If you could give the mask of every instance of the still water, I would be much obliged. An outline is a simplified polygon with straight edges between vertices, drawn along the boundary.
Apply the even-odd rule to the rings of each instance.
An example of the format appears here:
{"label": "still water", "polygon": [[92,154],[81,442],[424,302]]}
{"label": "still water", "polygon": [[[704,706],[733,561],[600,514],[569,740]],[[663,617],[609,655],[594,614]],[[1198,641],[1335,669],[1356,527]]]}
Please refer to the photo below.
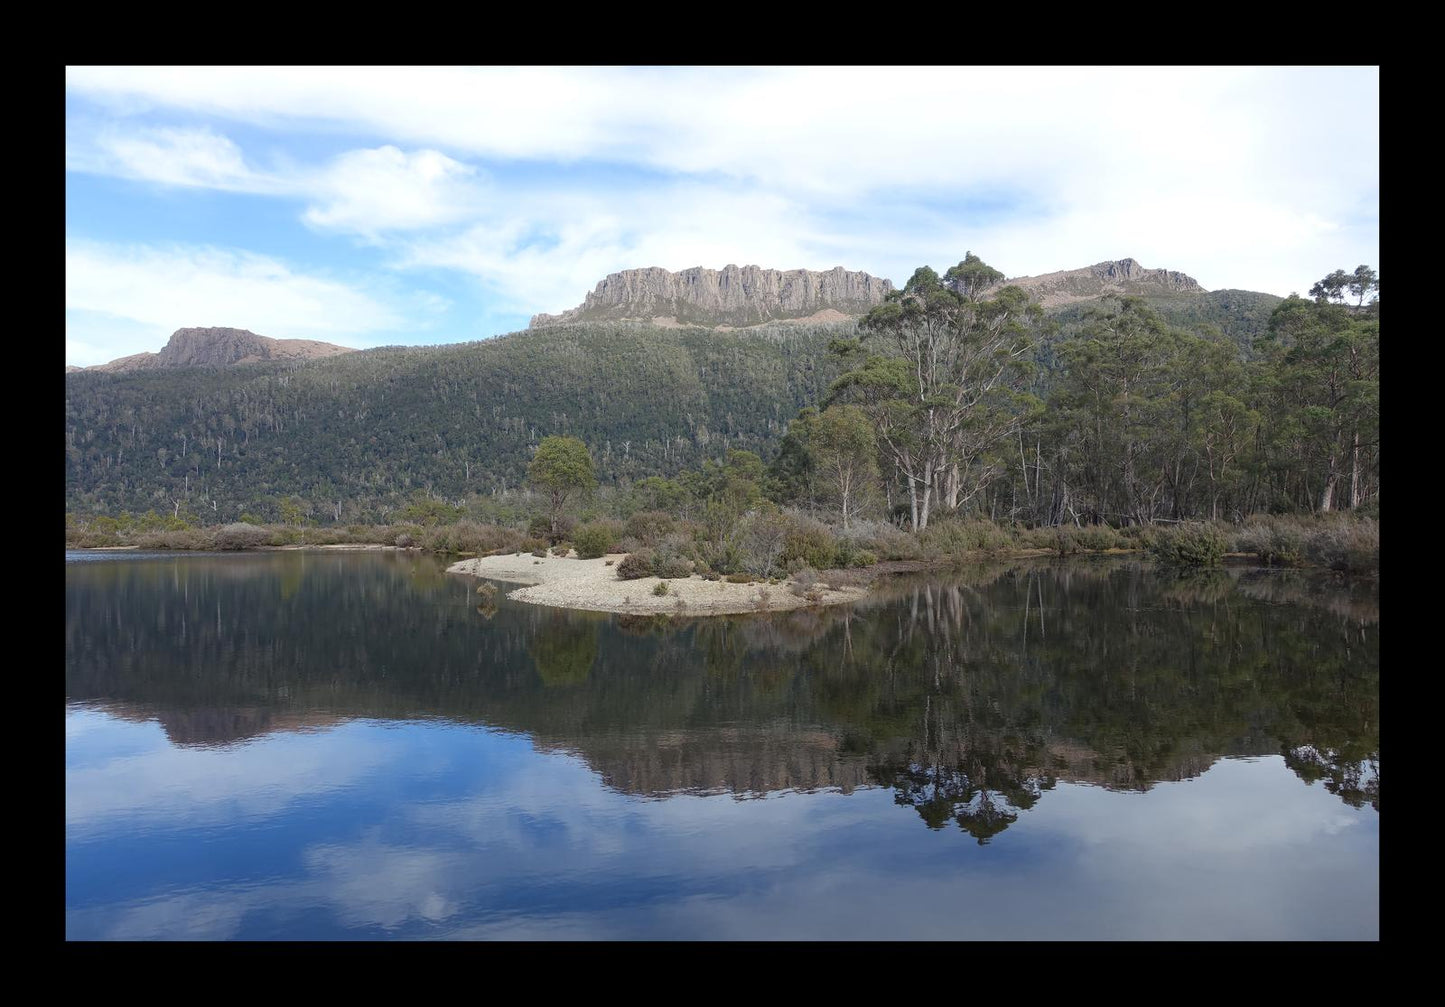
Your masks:
{"label": "still water", "polygon": [[471,938],[1377,939],[1379,928],[1379,627],[1376,589],[1316,575],[1235,569],[1189,578],[1126,561],[1008,562],[892,585],[856,608],[684,621],[575,613],[507,602],[479,606],[473,579],[445,575],[437,559],[398,554],[66,555],[66,929],[69,939]]}

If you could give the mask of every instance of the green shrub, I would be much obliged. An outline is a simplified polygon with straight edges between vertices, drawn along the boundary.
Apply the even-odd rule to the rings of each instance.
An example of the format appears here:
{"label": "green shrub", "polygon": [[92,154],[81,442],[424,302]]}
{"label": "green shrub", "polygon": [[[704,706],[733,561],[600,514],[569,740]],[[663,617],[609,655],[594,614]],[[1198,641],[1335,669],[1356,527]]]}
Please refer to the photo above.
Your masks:
{"label": "green shrub", "polygon": [[965,521],[946,520],[931,524],[918,536],[924,553],[932,555],[955,558],[978,552],[990,552],[1008,548],[1014,545],[1013,537],[1007,529],[988,521],[974,520]]}
{"label": "green shrub", "polygon": [[860,550],[853,555],[850,566],[857,568],[869,567],[875,565],[879,561],[877,555],[871,551],[867,550]]}
{"label": "green shrub", "polygon": [[653,588],[651,593],[655,596],[665,596],[668,592],[668,586],[666,581],[659,581]]}
{"label": "green shrub", "polygon": [[1227,549],[1228,541],[1219,527],[1206,523],[1185,523],[1156,529],[1150,539],[1149,548],[1152,554],[1161,561],[1178,566],[1215,566],[1220,564]]}
{"label": "green shrub", "polygon": [[641,549],[626,556],[616,565],[618,579],[625,580],[639,579],[653,575],[653,564],[654,556],[651,550]]}
{"label": "green shrub", "polygon": [[740,572],[728,573],[724,579],[729,583],[740,584],[745,584],[750,583],[755,579],[752,575]]}
{"label": "green shrub", "polygon": [[781,559],[784,564],[794,561],[800,561],[815,569],[833,568],[837,565],[839,542],[831,529],[821,522],[811,518],[795,516],[789,519]]}
{"label": "green shrub", "polygon": [[676,523],[672,516],[665,512],[653,510],[636,512],[627,519],[622,533],[636,540],[643,546],[653,546],[675,530]]}
{"label": "green shrub", "polygon": [[1306,529],[1297,521],[1286,518],[1253,518],[1235,532],[1233,543],[1236,551],[1255,554],[1264,565],[1271,566],[1296,566],[1304,564],[1307,543],[1309,535]]}
{"label": "green shrub", "polygon": [[1075,529],[1075,537],[1079,544],[1084,550],[1099,552],[1119,547],[1122,539],[1115,529],[1107,525],[1100,524],[1087,526]]}
{"label": "green shrub", "polygon": [[560,542],[552,547],[551,551],[554,556],[561,557],[567,557],[573,549],[571,542]]}
{"label": "green shrub", "polygon": [[661,578],[671,579],[689,577],[693,571],[693,561],[665,547],[659,547],[654,556],[652,567],[653,574]]}
{"label": "green shrub", "polygon": [[615,521],[599,520],[578,527],[574,530],[573,539],[579,558],[590,559],[602,557],[615,545],[621,535],[621,524]]}

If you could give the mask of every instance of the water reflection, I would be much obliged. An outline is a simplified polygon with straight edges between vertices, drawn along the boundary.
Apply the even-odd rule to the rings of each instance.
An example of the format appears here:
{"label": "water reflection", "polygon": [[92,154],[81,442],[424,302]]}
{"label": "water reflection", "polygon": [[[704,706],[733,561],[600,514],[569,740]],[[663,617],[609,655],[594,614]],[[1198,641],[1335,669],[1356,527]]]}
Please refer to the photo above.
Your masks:
{"label": "water reflection", "polygon": [[[478,600],[473,585],[425,557],[294,554],[85,563],[67,567],[67,931],[73,936],[1028,936],[1371,936],[1377,923],[1373,865],[1379,793],[1378,602],[1371,588],[1300,574],[1232,570],[1185,578],[1131,562],[996,563],[930,581],[896,582],[861,606],[707,620],[631,619]],[[996,907],[976,921],[932,910],[943,897]],[[1187,886],[1191,912],[1171,914],[1156,893]],[[1321,870],[1355,878],[1325,893],[1308,879]]]}
{"label": "water reflection", "polygon": [[99,703],[118,717],[158,720],[174,745],[224,745],[276,731],[324,727],[346,718],[441,718],[526,733],[542,748],[577,752],[614,788],[643,795],[727,791],[743,797],[790,789],[887,787],[932,828],[951,820],[982,842],[1007,827],[1059,779],[1143,792],[1160,781],[1194,778],[1222,756],[1278,754],[1306,782],[1321,780],[1351,806],[1378,805],[1378,606],[1363,589],[1297,574],[1224,571],[1186,578],[1136,563],[996,564],[967,570],[945,580],[896,583],[863,606],[701,620],[619,618],[500,602],[479,616],[470,580],[445,576],[433,559],[405,556],[321,556],[302,554],[103,564],[67,568],[67,689],[70,700]]}

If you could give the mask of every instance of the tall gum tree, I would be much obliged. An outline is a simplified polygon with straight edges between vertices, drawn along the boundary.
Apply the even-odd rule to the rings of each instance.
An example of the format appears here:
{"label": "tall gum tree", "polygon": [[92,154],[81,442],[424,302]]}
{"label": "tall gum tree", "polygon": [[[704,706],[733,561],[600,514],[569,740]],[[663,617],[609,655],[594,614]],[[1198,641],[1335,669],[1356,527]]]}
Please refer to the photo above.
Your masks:
{"label": "tall gum tree", "polygon": [[829,400],[854,404],[865,410],[908,489],[911,524],[916,532],[926,528],[937,499],[951,510],[963,506],[984,490],[1003,470],[994,450],[1014,437],[1032,400],[1022,388],[1031,368],[1030,354],[1042,323],[1042,310],[1017,286],[997,287],[1004,276],[971,252],[941,278],[929,267],[920,267],[902,289],[894,291],[859,322],[863,340],[885,341],[889,354],[864,353],[862,363],[838,379],[830,390]]}

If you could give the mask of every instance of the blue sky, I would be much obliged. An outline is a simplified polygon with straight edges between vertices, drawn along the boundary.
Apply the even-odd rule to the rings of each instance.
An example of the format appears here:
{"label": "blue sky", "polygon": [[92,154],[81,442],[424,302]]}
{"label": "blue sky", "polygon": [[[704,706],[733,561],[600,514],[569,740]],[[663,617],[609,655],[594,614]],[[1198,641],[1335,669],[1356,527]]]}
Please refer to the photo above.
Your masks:
{"label": "blue sky", "polygon": [[232,325],[277,338],[314,338],[356,347],[469,341],[525,327],[530,315],[573,307],[605,274],[626,268],[743,265],[821,269],[839,265],[902,281],[921,263],[943,270],[971,250],[1014,277],[1132,256],[1146,266],[1186,271],[1207,287],[1302,292],[1331,269],[1378,264],[1378,69],[577,69],[71,68],[66,72],[66,364],[89,365],[160,346],[179,326]]}

